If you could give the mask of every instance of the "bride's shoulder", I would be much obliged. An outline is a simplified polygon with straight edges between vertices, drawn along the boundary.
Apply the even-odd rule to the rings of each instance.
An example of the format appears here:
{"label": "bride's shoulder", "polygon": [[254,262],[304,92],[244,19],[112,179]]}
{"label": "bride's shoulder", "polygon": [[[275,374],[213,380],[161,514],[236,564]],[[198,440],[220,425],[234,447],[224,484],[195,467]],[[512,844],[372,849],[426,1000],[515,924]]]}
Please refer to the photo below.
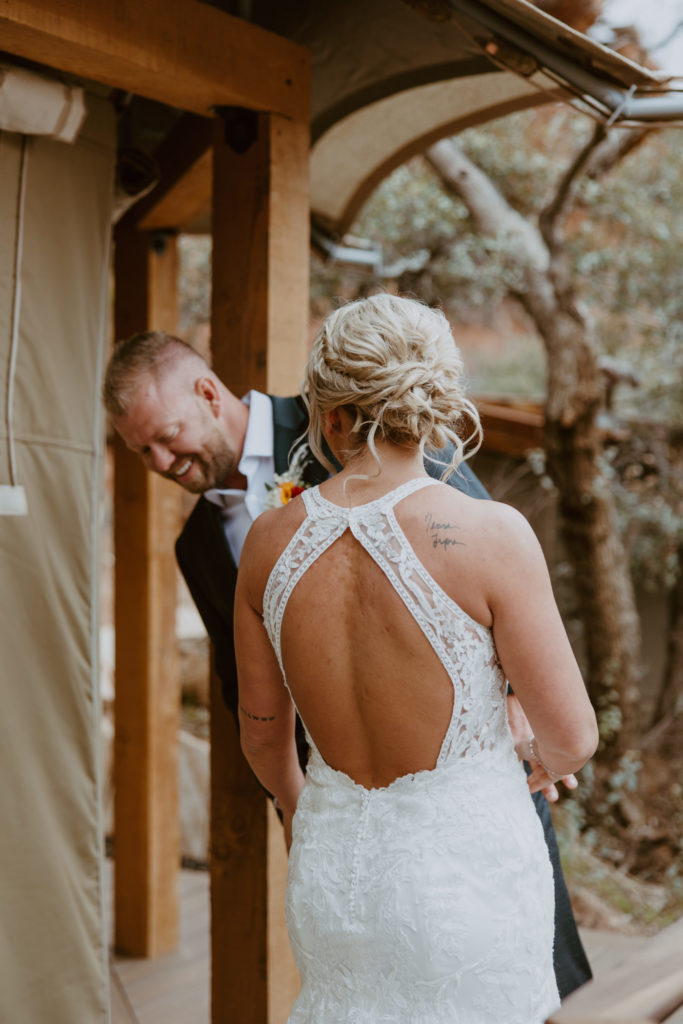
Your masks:
{"label": "bride's shoulder", "polygon": [[469,508],[474,516],[482,521],[490,528],[495,528],[503,533],[517,536],[531,530],[529,523],[525,516],[514,507],[501,501],[480,499],[465,496]]}
{"label": "bride's shoulder", "polygon": [[442,500],[450,505],[457,514],[462,527],[467,530],[471,537],[479,539],[489,553],[496,552],[502,554],[509,552],[521,555],[537,549],[539,545],[533,530],[525,516],[513,507],[502,502],[472,497],[450,487],[439,489]]}
{"label": "bride's shoulder", "polygon": [[478,553],[477,563],[490,593],[504,591],[507,586],[516,590],[523,581],[529,581],[529,585],[536,585],[541,576],[545,577],[547,573],[546,563],[541,545],[532,527],[523,514],[511,506],[501,502],[480,500],[476,502],[481,507],[474,510],[470,532],[474,547]]}
{"label": "bride's shoulder", "polygon": [[266,510],[255,519],[250,528],[245,541],[240,559],[240,572],[250,574],[254,580],[264,580],[305,517],[305,509],[301,497],[296,497],[286,505],[279,508]]}

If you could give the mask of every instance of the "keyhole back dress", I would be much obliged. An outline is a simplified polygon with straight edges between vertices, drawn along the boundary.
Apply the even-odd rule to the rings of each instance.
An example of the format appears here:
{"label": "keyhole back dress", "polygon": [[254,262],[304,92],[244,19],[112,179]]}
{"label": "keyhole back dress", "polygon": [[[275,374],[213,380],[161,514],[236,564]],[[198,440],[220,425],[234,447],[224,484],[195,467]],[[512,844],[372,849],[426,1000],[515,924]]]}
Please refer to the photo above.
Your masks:
{"label": "keyhole back dress", "polygon": [[399,777],[385,787],[368,789],[325,762],[307,728],[310,753],[306,778],[294,818],[286,897],[287,926],[302,984],[288,1024],[542,1024],[559,1003],[552,961],[554,896],[551,864],[522,766],[516,758],[506,716],[506,684],[490,629],[474,621],[450,598],[420,562],[395,516],[396,505],[419,489],[440,484],[421,476],[366,504],[343,508],[324,498],[316,487],[302,493],[307,515],[272,569],[264,594],[263,619],[287,686],[296,693],[282,660],[281,640],[288,599],[310,566],[348,529],[407,607],[453,683],[452,714],[434,767]]}

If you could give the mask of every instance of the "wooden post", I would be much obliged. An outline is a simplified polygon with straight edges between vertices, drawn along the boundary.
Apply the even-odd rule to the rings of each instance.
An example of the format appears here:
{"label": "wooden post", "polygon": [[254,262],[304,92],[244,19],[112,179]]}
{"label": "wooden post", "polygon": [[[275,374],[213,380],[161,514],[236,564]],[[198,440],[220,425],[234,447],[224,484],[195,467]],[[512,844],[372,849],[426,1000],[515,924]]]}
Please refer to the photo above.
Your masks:
{"label": "wooden post", "polygon": [[223,118],[216,119],[214,148],[212,342],[214,369],[238,396],[253,388],[283,395],[297,394],[308,349],[309,212],[308,197],[309,125],[287,120],[283,117],[230,108]]}
{"label": "wooden post", "polygon": [[[276,116],[232,108],[217,118],[214,145],[212,343],[214,369],[238,396],[253,388],[287,395],[297,392],[307,349],[309,249],[308,164],[309,126]],[[234,727],[227,721],[215,680],[212,689],[211,741],[212,797],[211,845],[212,925],[212,1019],[215,1024],[262,1024],[273,1019],[278,1007],[268,1007],[268,977],[267,821],[265,800],[242,756]]]}
{"label": "wooden post", "polygon": [[[140,460],[117,438],[115,450],[115,734],[114,786],[115,830],[115,943],[118,950],[133,956],[157,956],[176,948],[178,937],[179,820],[178,815],[178,738],[180,695],[177,647],[175,632],[176,582],[174,544],[179,528],[180,491],[173,483],[146,471]],[[175,330],[177,317],[177,254],[175,237],[167,234],[151,237],[124,223],[116,232],[115,272],[116,276],[115,327],[117,339],[147,328]]]}

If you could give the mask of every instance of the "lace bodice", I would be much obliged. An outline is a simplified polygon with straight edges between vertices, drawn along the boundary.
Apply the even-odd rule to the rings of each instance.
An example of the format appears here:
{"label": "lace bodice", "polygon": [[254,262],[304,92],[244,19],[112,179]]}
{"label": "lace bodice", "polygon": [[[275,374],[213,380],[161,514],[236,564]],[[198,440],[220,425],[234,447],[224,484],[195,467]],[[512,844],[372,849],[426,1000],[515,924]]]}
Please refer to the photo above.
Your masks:
{"label": "lace bodice", "polygon": [[455,757],[467,757],[508,741],[505,704],[505,682],[490,630],[472,619],[446,593],[420,562],[396,518],[395,508],[407,496],[427,486],[439,486],[432,478],[416,478],[373,501],[359,506],[343,507],[326,500],[316,487],[303,492],[307,515],[273,568],[264,593],[263,619],[286,682],[281,649],[282,624],[289,597],[307,570],[345,531],[349,530],[383,572],[418,624],[451,679],[454,695],[451,719],[440,749],[437,765]]}

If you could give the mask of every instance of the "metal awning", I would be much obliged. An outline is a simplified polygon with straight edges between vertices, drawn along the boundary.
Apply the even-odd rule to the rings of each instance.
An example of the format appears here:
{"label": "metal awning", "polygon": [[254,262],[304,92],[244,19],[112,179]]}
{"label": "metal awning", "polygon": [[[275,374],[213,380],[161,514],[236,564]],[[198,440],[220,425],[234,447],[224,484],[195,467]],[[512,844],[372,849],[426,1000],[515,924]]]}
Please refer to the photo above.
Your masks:
{"label": "metal awning", "polygon": [[647,69],[562,23],[525,0],[448,0],[448,4],[457,19],[477,40],[490,58],[500,66],[526,75],[525,67],[541,70],[581,102],[585,110],[613,124],[683,122],[683,79],[675,83],[668,74]]}

